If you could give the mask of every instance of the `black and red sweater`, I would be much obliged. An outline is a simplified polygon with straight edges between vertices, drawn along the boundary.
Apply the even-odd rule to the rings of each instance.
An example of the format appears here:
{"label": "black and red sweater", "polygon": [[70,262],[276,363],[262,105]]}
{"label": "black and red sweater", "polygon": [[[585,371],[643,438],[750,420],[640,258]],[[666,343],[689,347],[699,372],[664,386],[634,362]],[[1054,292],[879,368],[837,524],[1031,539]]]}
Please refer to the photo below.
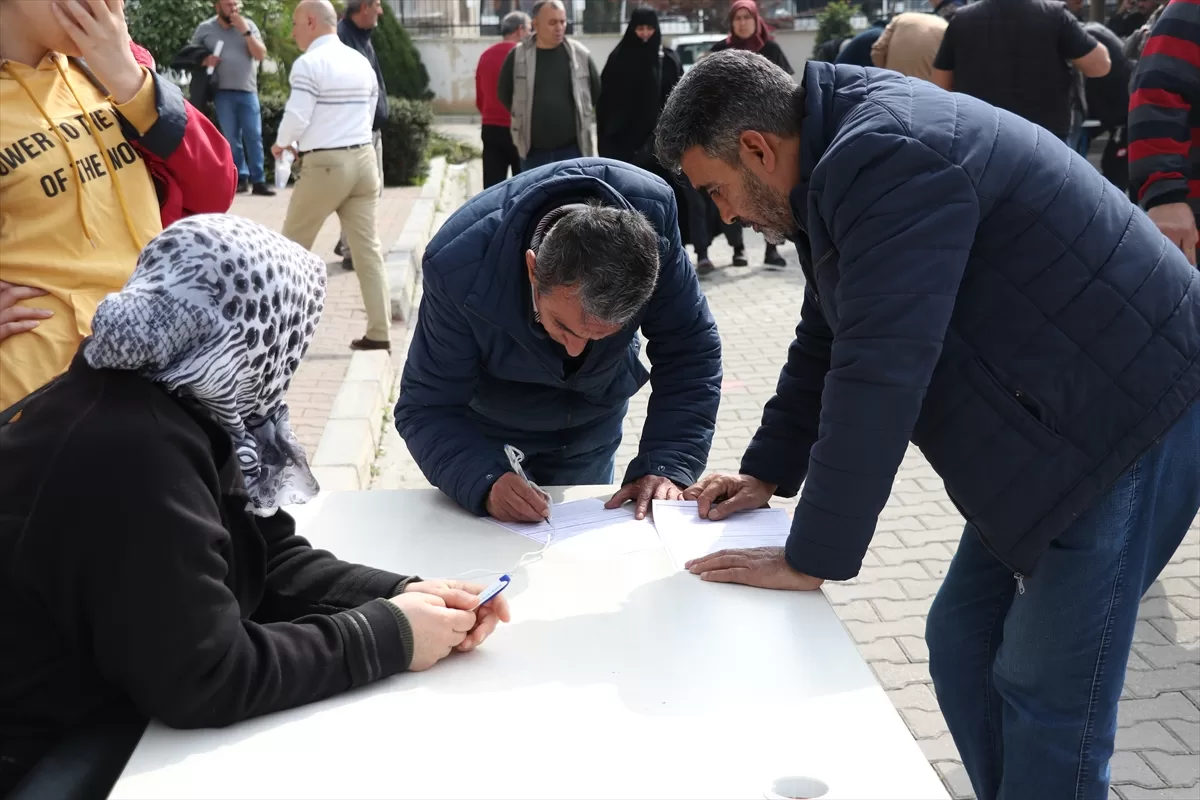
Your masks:
{"label": "black and red sweater", "polygon": [[1130,172],[1130,182],[1142,207],[1147,210],[1167,203],[1188,202],[1195,213],[1200,213],[1200,171],[1196,169],[1200,156],[1200,0],[1172,0],[1159,17],[1145,46],[1135,74],[1128,121]]}

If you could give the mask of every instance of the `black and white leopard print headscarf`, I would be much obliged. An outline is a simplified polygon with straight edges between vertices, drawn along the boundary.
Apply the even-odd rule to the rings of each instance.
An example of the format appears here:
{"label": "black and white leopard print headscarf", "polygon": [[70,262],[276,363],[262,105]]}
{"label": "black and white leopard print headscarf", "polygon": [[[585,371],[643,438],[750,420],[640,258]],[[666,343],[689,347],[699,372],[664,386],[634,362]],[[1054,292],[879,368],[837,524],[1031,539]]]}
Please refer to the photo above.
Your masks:
{"label": "black and white leopard print headscarf", "polygon": [[127,285],[100,303],[84,355],[91,367],[134,370],[205,407],[232,437],[254,513],[269,517],[282,505],[307,502],[320,490],[290,426],[288,409],[283,399],[292,377],[309,346],[323,309],[326,285],[325,263],[310,251],[253,222],[231,215],[190,216],[170,226],[146,246]]}

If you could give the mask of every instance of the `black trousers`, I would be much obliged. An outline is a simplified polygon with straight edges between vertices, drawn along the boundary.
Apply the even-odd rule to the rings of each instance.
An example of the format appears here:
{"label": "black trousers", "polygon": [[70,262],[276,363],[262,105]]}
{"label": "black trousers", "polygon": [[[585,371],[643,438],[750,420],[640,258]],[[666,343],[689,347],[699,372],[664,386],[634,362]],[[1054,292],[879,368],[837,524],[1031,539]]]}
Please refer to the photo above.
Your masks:
{"label": "black trousers", "polygon": [[506,180],[510,169],[514,176],[520,172],[520,158],[508,127],[493,125],[482,125],[483,157],[483,183],[485,189]]}

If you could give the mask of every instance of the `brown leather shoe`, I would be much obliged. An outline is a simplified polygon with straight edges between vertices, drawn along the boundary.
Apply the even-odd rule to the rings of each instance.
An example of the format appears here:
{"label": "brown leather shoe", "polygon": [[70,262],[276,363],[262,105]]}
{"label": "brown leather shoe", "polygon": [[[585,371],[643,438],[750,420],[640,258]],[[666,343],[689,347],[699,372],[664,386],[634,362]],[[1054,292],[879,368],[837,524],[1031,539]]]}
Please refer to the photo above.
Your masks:
{"label": "brown leather shoe", "polygon": [[391,353],[391,348],[390,341],[379,341],[363,337],[363,338],[352,340],[350,347],[355,350],[385,350]]}

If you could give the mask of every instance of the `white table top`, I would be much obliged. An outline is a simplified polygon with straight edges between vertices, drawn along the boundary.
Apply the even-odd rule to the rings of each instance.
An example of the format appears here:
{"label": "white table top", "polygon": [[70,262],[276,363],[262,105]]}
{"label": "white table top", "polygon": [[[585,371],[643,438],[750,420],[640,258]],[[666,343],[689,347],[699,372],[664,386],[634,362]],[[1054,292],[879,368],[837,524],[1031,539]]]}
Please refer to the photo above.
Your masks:
{"label": "white table top", "polygon": [[[514,615],[477,652],[453,655],[426,672],[399,675],[340,697],[219,730],[177,731],[152,722],[111,795],[117,798],[761,798],[778,777],[797,775],[817,778],[829,786],[824,798],[946,798],[939,780],[821,593],[788,593],[709,583],[677,571],[651,529],[643,541],[603,542],[593,533],[554,545],[540,562],[514,572],[506,594]],[[535,543],[466,514],[435,490],[325,494],[295,514],[306,537],[343,558],[423,577],[448,577],[476,567],[504,571]],[[566,490],[566,499],[601,495],[602,486]]]}

